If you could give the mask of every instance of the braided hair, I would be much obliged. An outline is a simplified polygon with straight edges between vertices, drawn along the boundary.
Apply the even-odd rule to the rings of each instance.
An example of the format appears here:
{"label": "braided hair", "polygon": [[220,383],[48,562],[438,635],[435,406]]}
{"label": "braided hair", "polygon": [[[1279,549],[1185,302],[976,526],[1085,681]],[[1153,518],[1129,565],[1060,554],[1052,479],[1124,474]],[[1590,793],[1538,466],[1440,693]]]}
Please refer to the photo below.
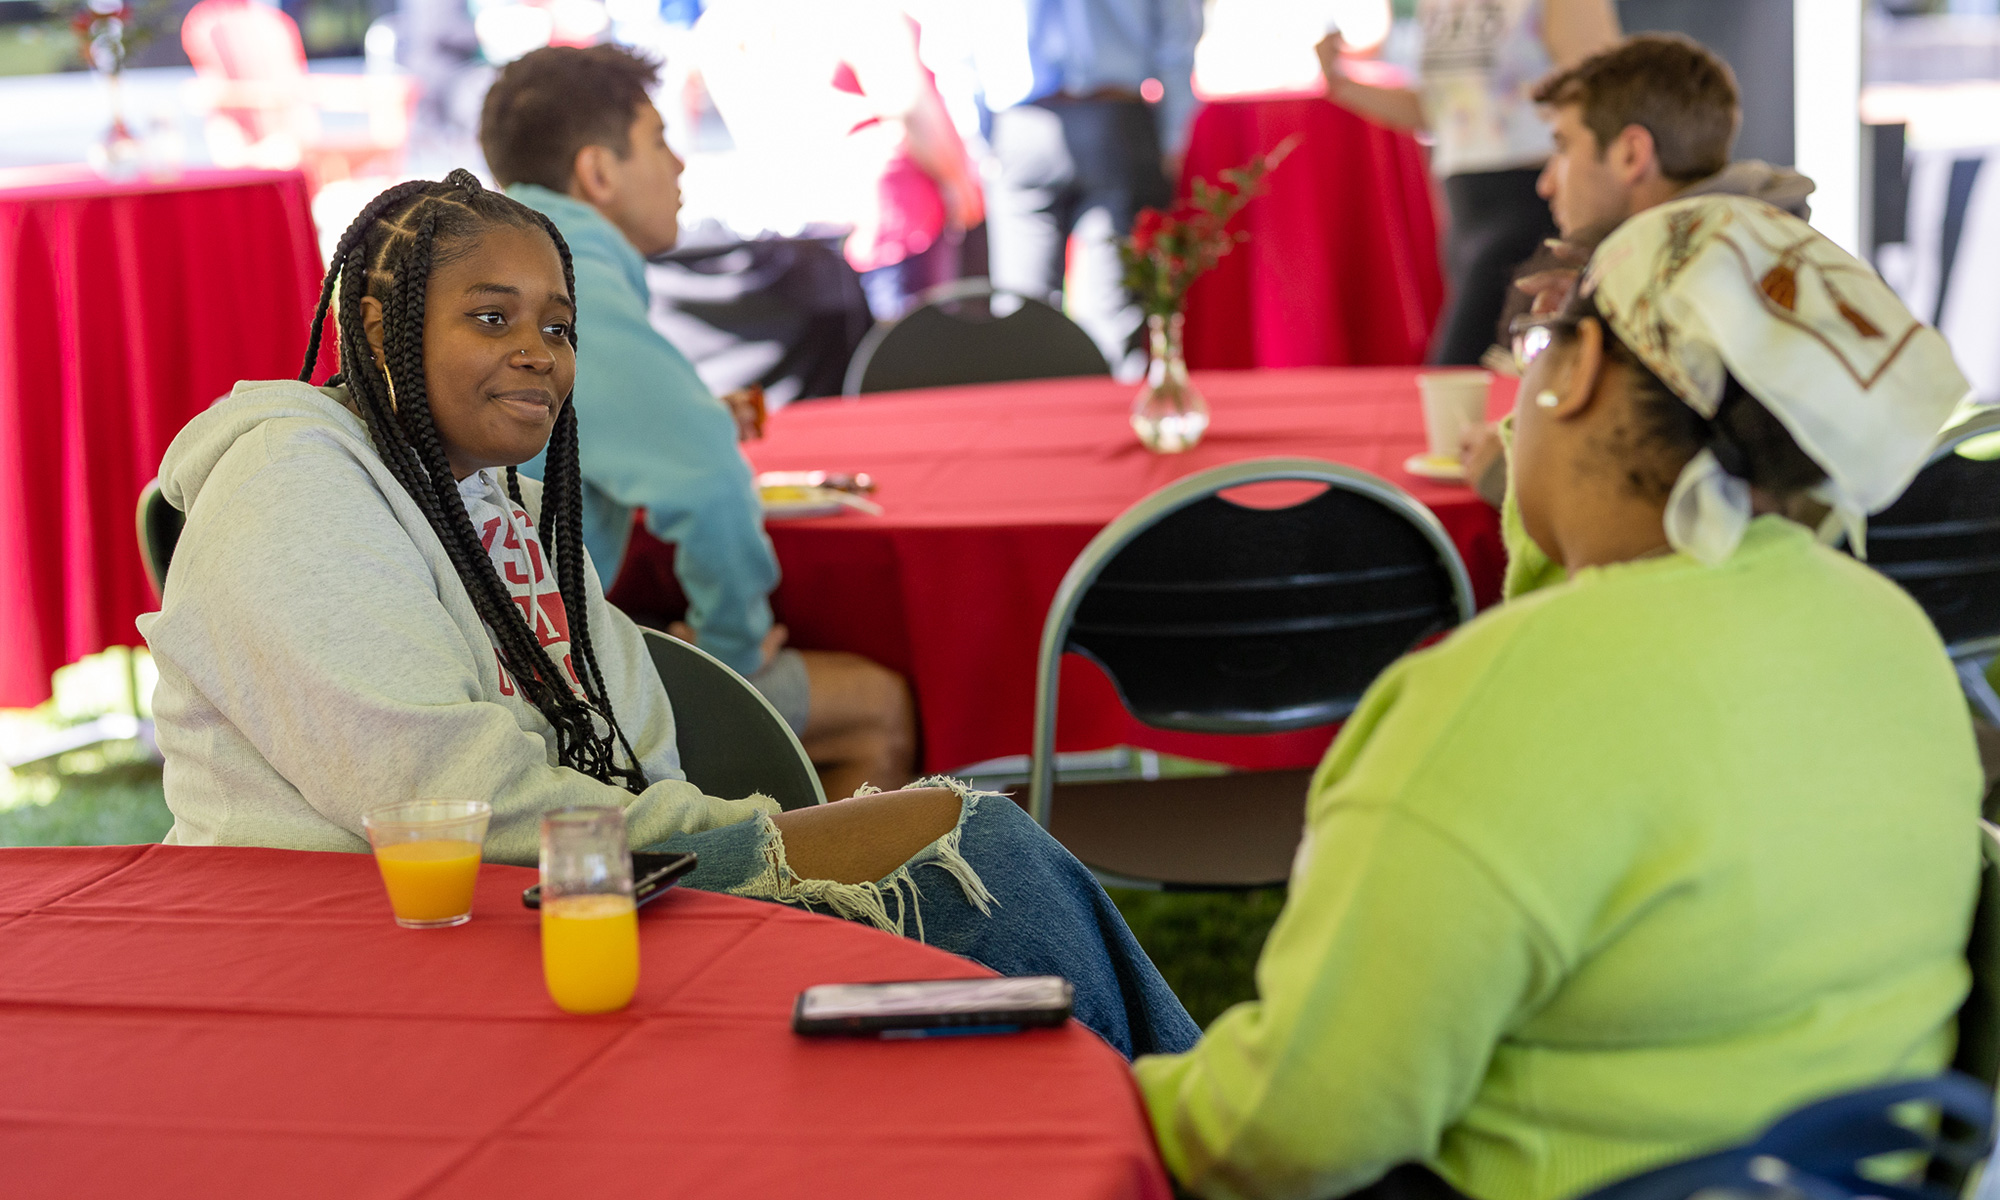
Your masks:
{"label": "braided hair", "polygon": [[[429,406],[423,346],[426,292],[433,269],[470,251],[477,236],[497,225],[543,231],[561,258],[566,289],[574,296],[574,274],[568,246],[548,217],[484,186],[467,171],[455,169],[444,182],[415,181],[388,188],[359,213],[338,241],[314,314],[300,380],[310,383],[327,311],[335,306],[340,369],[326,384],[346,385],[383,460],[429,521],[495,644],[502,664],[523,695],[553,726],[560,764],[637,794],[648,782],[614,715],[588,633],[576,412],[571,397],[565,397],[548,443],[541,534],[571,626],[572,661],[584,695],[579,697],[545,649],[495,568],[465,509]],[[364,292],[383,304],[384,366],[378,366],[364,334],[361,301]],[[518,469],[507,467],[507,489],[515,503],[522,503]],[[567,340],[577,343],[573,323]]]}

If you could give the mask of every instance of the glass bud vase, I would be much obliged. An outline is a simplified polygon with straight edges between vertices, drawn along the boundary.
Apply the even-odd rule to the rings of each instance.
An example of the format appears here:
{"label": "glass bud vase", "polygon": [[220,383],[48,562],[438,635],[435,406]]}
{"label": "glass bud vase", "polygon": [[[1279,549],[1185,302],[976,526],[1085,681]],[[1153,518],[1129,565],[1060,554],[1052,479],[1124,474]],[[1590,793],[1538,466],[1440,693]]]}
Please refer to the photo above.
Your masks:
{"label": "glass bud vase", "polygon": [[1199,445],[1209,424],[1209,407],[1204,397],[1190,383],[1183,353],[1183,314],[1176,312],[1169,315],[1148,315],[1151,355],[1146,381],[1136,396],[1130,420],[1140,442],[1151,452],[1163,454],[1180,453]]}

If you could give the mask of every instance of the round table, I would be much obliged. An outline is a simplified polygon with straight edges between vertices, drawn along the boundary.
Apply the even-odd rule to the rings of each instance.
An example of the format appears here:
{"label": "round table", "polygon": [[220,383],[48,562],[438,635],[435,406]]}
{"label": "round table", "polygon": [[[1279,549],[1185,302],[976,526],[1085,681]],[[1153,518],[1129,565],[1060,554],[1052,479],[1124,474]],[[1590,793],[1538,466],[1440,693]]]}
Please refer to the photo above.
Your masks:
{"label": "round table", "polygon": [[0,1171],[14,1200],[91,1196],[340,1198],[821,1196],[1165,1199],[1170,1193],[1124,1060],[1081,1025],[1004,1037],[901,1041],[797,1038],[788,1028],[794,994],[815,982],[978,976],[984,968],[913,941],[778,905],[682,890],[642,909],[642,980],[632,1006],[620,1014],[573,1018],[554,1009],[540,982],[537,918],[518,899],[533,870],[486,865],[470,925],[412,932],[393,926],[374,864],[366,856],[257,849],[134,846],[0,852]]}
{"label": "round table", "polygon": [[78,166],[0,170],[0,646],[0,707],[28,707],[48,698],[54,669],[107,646],[138,643],[133,619],[158,604],[144,575],[134,533],[134,503],[179,428],[239,380],[295,377],[321,275],[305,180],[298,172],[187,171],[171,179],[106,180]]}
{"label": "round table", "polygon": [[1315,96],[1214,102],[1204,105],[1193,125],[1182,180],[1209,179],[1296,136],[1296,149],[1267,177],[1267,192],[1250,203],[1232,227],[1250,235],[1191,288],[1186,301],[1185,353],[1193,368],[1227,368],[1413,364],[1422,363],[1444,293],[1438,255],[1438,225],[1424,152],[1409,133],[1385,129]]}
{"label": "round table", "polygon": [[[1371,471],[1408,490],[1437,514],[1467,562],[1482,604],[1496,599],[1504,563],[1496,513],[1467,488],[1409,476],[1401,464],[1425,444],[1413,368],[1213,372],[1193,376],[1214,410],[1207,440],[1186,455],[1156,457],[1139,446],[1127,422],[1134,389],[1105,379],[1069,379],[917,391],[791,405],[772,416],[767,438],[745,447],[758,470],[862,470],[876,477],[883,513],[768,523],[784,575],[773,604],[797,647],[857,651],[910,678],[919,706],[926,770],[939,771],[1029,751],[1036,658],[1045,615],[1064,574],[1091,537],[1136,500],[1181,476],[1228,462],[1271,456],[1316,456]],[[1173,733],[1146,728],[1127,714],[1101,671],[1072,655],[1064,663],[1058,747],[1070,751],[1132,744],[1257,770],[1315,765],[1333,734],[1331,727],[1259,738]],[[685,606],[673,577],[671,550],[638,528],[609,598],[645,624],[674,620]],[[1495,403],[1511,399],[1511,389],[1496,387]]]}

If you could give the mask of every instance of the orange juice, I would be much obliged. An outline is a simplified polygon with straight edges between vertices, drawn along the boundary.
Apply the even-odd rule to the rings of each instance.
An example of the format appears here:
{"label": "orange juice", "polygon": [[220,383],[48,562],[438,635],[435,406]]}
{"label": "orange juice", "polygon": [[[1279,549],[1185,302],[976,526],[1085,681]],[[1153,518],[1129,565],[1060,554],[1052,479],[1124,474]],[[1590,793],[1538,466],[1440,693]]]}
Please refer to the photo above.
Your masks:
{"label": "orange juice", "polygon": [[628,896],[590,894],[545,900],[541,909],[542,945],[545,981],[552,1000],[565,1011],[582,1014],[612,1012],[628,1004],[636,988],[639,971],[639,954],[634,901]]}
{"label": "orange juice", "polygon": [[442,922],[469,915],[480,862],[480,843],[462,840],[422,840],[377,846],[374,852],[396,917],[401,921]]}

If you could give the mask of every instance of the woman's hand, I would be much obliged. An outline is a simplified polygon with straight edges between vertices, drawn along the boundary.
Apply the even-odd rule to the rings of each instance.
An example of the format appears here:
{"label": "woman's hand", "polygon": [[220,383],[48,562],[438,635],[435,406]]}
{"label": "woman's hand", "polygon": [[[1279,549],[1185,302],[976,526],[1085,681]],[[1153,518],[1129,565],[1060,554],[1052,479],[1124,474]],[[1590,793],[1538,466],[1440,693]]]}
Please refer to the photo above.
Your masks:
{"label": "woman's hand", "polygon": [[1347,71],[1342,57],[1347,45],[1338,32],[1330,32],[1317,43],[1315,48],[1326,85],[1326,99],[1365,118],[1390,127],[1409,130],[1424,128],[1425,120],[1421,99],[1415,91],[1403,88],[1375,86],[1357,81]]}
{"label": "woman's hand", "polygon": [[1350,80],[1341,58],[1345,45],[1344,37],[1338,31],[1326,33],[1315,46],[1329,98],[1336,103],[1340,103],[1338,96],[1340,85]]}
{"label": "woman's hand", "polygon": [[719,397],[736,422],[739,442],[762,439],[767,413],[764,391],[761,385],[753,384],[747,387],[733,390]]}

